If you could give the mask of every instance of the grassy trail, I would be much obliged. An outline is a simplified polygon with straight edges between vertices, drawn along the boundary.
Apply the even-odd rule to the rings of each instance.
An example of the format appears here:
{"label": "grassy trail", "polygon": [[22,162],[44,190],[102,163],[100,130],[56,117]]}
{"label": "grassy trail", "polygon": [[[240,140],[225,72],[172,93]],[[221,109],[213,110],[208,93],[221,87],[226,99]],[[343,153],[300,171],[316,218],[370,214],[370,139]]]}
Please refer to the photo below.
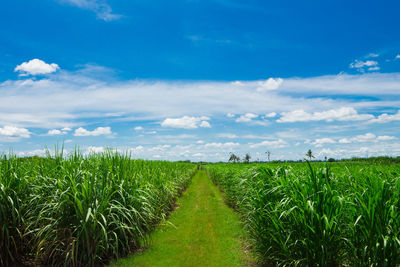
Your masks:
{"label": "grassy trail", "polygon": [[167,222],[161,226],[152,234],[150,246],[140,254],[136,254],[113,263],[112,266],[232,266],[244,266],[248,265],[250,261],[250,257],[243,247],[241,240],[244,234],[237,214],[225,205],[219,189],[213,184],[204,171],[199,171],[193,179],[188,189],[178,201],[178,206],[177,210],[173,212]]}

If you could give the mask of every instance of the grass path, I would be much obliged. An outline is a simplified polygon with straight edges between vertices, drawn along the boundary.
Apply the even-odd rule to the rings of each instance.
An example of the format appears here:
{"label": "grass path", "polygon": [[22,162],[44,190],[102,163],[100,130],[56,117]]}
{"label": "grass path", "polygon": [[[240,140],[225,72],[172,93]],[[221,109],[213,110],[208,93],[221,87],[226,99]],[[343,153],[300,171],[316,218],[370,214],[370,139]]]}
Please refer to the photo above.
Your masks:
{"label": "grass path", "polygon": [[129,257],[113,263],[112,266],[227,266],[246,266],[250,261],[250,257],[247,252],[242,249],[243,245],[241,241],[244,233],[239,220],[239,216],[225,204],[218,188],[213,184],[204,171],[199,171],[193,179],[191,184],[184,194],[178,201],[178,209],[172,213],[170,218],[152,234],[150,246],[140,254],[135,254]]}

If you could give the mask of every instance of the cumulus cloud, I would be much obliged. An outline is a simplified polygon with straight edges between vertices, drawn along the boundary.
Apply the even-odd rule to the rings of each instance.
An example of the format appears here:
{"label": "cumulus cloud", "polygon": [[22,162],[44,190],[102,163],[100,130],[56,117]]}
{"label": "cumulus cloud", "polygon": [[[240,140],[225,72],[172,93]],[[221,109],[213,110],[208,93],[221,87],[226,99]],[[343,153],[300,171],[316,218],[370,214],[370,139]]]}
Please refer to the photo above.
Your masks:
{"label": "cumulus cloud", "polygon": [[210,118],[205,116],[197,117],[184,116],[180,118],[166,118],[161,124],[162,127],[180,128],[187,129],[195,129],[199,127],[206,128],[210,128],[211,126],[209,122]]}
{"label": "cumulus cloud", "polygon": [[34,75],[47,74],[52,73],[58,70],[59,66],[58,65],[54,63],[48,64],[43,61],[39,59],[33,59],[29,61],[16,66],[14,70],[16,72],[20,72],[20,76]]}
{"label": "cumulus cloud", "polygon": [[30,138],[31,133],[28,129],[24,128],[17,127],[15,126],[7,125],[1,128],[0,126],[0,136],[2,136],[12,138]]}
{"label": "cumulus cloud", "polygon": [[106,0],[57,0],[60,2],[66,3],[77,7],[95,12],[98,18],[105,21],[110,21],[119,19],[123,16],[116,14],[114,14],[110,5],[108,4],[107,4]]}
{"label": "cumulus cloud", "polygon": [[277,122],[281,123],[296,122],[321,121],[325,121],[329,122],[336,121],[358,121],[369,120],[374,119],[374,116],[369,114],[359,114],[354,108],[350,107],[343,107],[338,109],[333,109],[325,111],[309,113],[303,110],[297,110],[289,112],[283,112]]}
{"label": "cumulus cloud", "polygon": [[380,115],[376,118],[370,120],[369,122],[372,123],[385,123],[395,121],[400,121],[400,109],[396,114],[392,114],[392,115],[385,113],[384,113]]}
{"label": "cumulus cloud", "polygon": [[72,129],[68,127],[65,127],[60,130],[58,129],[52,129],[48,131],[47,135],[62,135],[66,134],[70,131],[72,130]]}
{"label": "cumulus cloud", "polygon": [[200,125],[199,126],[203,128],[211,128],[211,126],[209,122],[207,121],[201,121]]}
{"label": "cumulus cloud", "polygon": [[142,126],[138,126],[133,129],[136,131],[142,131],[144,128]]}
{"label": "cumulus cloud", "polygon": [[253,113],[247,113],[242,115],[234,121],[238,122],[249,122],[258,117],[258,115]]}
{"label": "cumulus cloud", "polygon": [[397,54],[399,55],[395,55],[397,56],[394,58],[399,59],[400,59],[400,54]]}
{"label": "cumulus cloud", "polygon": [[260,92],[274,90],[278,89],[282,84],[283,83],[283,79],[279,78],[273,79],[275,78],[270,78],[265,81],[262,81],[258,82],[258,86],[257,91]]}
{"label": "cumulus cloud", "polygon": [[282,148],[287,146],[288,144],[287,142],[282,139],[277,139],[279,140],[266,140],[259,143],[251,144],[250,147],[251,148],[265,147],[268,148]]}
{"label": "cumulus cloud", "polygon": [[63,132],[57,129],[51,129],[53,130],[49,130],[47,134],[48,135],[62,135],[63,133]]}
{"label": "cumulus cloud", "polygon": [[74,131],[74,136],[93,136],[106,135],[110,135],[112,134],[111,129],[110,127],[99,127],[95,129],[92,131],[90,131],[82,127],[80,127]]}

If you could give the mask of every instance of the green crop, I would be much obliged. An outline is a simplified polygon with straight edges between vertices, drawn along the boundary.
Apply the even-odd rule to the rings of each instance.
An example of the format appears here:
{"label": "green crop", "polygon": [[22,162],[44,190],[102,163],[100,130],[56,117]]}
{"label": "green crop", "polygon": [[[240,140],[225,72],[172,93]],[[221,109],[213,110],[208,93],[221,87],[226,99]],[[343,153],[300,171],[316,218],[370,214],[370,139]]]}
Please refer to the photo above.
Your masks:
{"label": "green crop", "polygon": [[133,160],[129,155],[108,151],[104,153],[85,156],[77,151],[66,157],[61,153],[45,158],[18,158],[14,156],[3,157],[0,162],[0,265],[5,266],[26,261],[41,265],[68,266],[94,266],[128,254],[147,241],[149,232],[164,218],[182,191],[188,184],[194,172],[194,166],[190,164],[155,161]]}
{"label": "green crop", "polygon": [[277,265],[322,266],[396,266],[400,264],[400,169],[398,165],[369,165],[365,163],[333,163],[333,165],[302,163],[304,164],[277,164],[250,166],[235,164],[208,165],[207,169],[212,179],[226,194],[228,203],[240,211],[255,248],[265,263]]}

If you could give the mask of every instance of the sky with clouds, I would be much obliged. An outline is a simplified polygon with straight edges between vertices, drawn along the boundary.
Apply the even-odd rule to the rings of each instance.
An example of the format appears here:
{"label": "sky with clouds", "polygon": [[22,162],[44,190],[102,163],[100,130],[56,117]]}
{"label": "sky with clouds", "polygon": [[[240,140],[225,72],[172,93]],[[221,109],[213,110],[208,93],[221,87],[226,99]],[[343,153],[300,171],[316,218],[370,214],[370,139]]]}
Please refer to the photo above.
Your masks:
{"label": "sky with clouds", "polygon": [[268,150],[272,160],[302,159],[310,148],[318,159],[326,157],[343,158],[385,155],[400,156],[400,42],[398,13],[400,3],[396,1],[299,1],[219,0],[136,1],[112,0],[48,0],[38,1],[16,0],[3,3],[0,12],[0,153],[7,153],[10,149],[20,156],[43,155],[45,148],[64,143],[65,149],[70,152],[76,147],[85,152],[101,152],[108,147],[131,153],[134,157],[165,160],[226,161],[231,153],[241,156],[249,152],[253,160],[266,160]]}

